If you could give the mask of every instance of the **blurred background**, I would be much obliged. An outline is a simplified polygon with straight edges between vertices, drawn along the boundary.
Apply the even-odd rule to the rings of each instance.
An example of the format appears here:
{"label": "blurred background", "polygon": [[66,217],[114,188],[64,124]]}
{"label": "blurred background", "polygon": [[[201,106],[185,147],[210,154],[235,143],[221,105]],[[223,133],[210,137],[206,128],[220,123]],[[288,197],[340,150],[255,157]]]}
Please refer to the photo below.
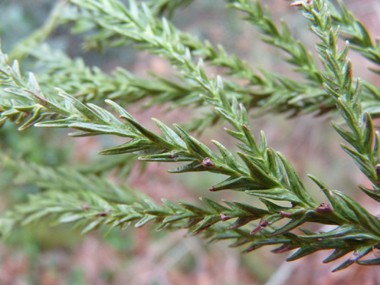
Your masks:
{"label": "blurred background", "polygon": [[[113,230],[107,235],[101,230],[83,236],[71,230],[69,226],[53,227],[43,223],[36,227],[19,229],[0,244],[0,284],[142,284],[229,284],[233,285],[244,284],[333,284],[380,284],[378,273],[372,268],[361,268],[354,266],[340,273],[329,273],[337,264],[321,265],[322,260],[329,254],[320,253],[290,264],[282,263],[288,254],[273,255],[268,246],[247,255],[241,255],[241,249],[233,249],[223,242],[209,244],[200,237],[184,237],[186,230],[172,233],[155,232],[154,228],[145,227],[137,229],[131,227],[123,231]],[[259,118],[252,118],[251,125],[257,135],[261,129],[265,132],[270,146],[283,153],[293,165],[314,197],[321,202],[325,202],[319,190],[305,175],[310,173],[320,178],[332,188],[342,190],[366,205],[375,215],[380,212],[372,202],[361,194],[355,185],[368,183],[339,145],[342,141],[330,126],[331,116],[315,117],[311,115],[285,120],[283,115],[267,114]],[[239,18],[242,14],[224,7],[224,1],[198,1],[185,8],[176,12],[172,20],[178,28],[209,40],[214,44],[222,44],[228,52],[237,54],[253,66],[299,78],[300,74],[292,73],[292,67],[281,59],[284,53],[261,42],[258,31]],[[68,138],[67,130],[41,129],[32,128],[18,133],[15,124],[7,123],[0,132],[1,152],[17,154],[29,161],[50,166],[67,165],[89,165],[98,159],[97,151],[121,142],[112,137]],[[218,201],[225,199],[242,201],[262,207],[257,199],[238,193],[211,193],[206,189],[223,179],[219,175],[204,173],[170,174],[165,171],[173,165],[150,163],[142,174],[139,170],[141,165],[136,165],[128,177],[117,182],[130,185],[153,197],[158,203],[162,197],[173,201],[184,200],[196,203],[201,195]],[[103,54],[92,52],[85,53],[80,49],[84,38],[80,35],[70,35],[68,27],[60,27],[48,40],[49,45],[63,50],[73,57],[82,56],[88,66],[96,66],[109,73],[118,65],[142,77],[148,77],[145,71],[150,70],[165,76],[171,76],[173,71],[167,61],[159,57],[136,51],[131,47],[109,49]],[[0,0],[0,36],[4,52],[9,52],[14,45],[44,23],[56,1],[48,0]],[[279,0],[265,0],[277,23],[285,19],[296,37],[312,50],[316,39],[307,29],[307,22],[296,9],[290,7],[290,2]],[[143,124],[149,128],[155,129],[149,118],[156,117],[168,125],[185,123],[197,113],[196,109],[167,111],[168,105],[143,109],[139,103],[124,107]],[[38,191],[37,187],[19,182],[13,172],[3,170],[0,174],[0,211],[27,199],[27,195]],[[356,1],[344,1],[349,8],[368,27],[374,39],[380,35],[380,2],[376,0]],[[234,142],[223,130],[224,125],[218,125],[201,133],[199,139],[212,148],[211,139],[216,139],[230,149],[235,149]],[[351,52],[354,68],[354,74],[378,85],[378,78],[367,70],[371,63]],[[209,68],[210,75],[216,75],[222,72],[216,68]]]}

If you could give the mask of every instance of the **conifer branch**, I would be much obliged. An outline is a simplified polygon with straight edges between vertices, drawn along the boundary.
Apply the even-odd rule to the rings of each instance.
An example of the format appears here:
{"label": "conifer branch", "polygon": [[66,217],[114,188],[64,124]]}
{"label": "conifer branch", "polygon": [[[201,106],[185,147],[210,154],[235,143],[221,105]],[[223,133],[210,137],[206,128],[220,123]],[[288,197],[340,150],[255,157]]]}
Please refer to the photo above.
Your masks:
{"label": "conifer branch", "polygon": [[[340,27],[340,36],[349,41],[351,49],[355,50],[363,56],[378,65],[380,65],[380,44],[377,39],[375,44],[374,44],[369,33],[366,28],[353,14],[348,11],[346,6],[344,5],[343,1],[340,0],[338,1],[340,10],[339,12],[333,5],[329,3],[329,9],[334,25]],[[370,69],[377,73],[380,73],[380,70]]]}
{"label": "conifer branch", "polygon": [[[246,165],[245,167],[220,143],[214,142],[223,156],[222,158],[177,126],[175,132],[158,120],[154,120],[163,133],[164,137],[156,135],[137,122],[133,117],[113,101],[106,100],[112,106],[126,122],[122,123],[110,113],[104,109],[92,104],[85,105],[63,91],[59,92],[60,98],[46,96],[41,92],[37,82],[31,73],[27,82],[22,78],[16,61],[13,68],[6,65],[6,56],[2,55],[1,69],[2,83],[13,88],[6,88],[7,92],[13,95],[11,105],[3,104],[1,121],[18,119],[18,124],[25,118],[26,112],[30,112],[31,118],[19,128],[21,130],[34,125],[39,127],[72,128],[80,131],[70,135],[75,137],[93,135],[112,134],[133,139],[123,145],[102,151],[101,154],[115,154],[135,152],[148,155],[141,157],[141,160],[174,162],[181,161],[190,161],[190,164],[171,170],[171,172],[206,171],[228,175],[231,179],[215,186],[211,190],[232,189],[256,190],[274,187],[290,187],[282,175],[275,168],[276,161],[281,164],[281,157],[270,158],[266,156],[273,156],[267,146],[264,134],[262,134],[262,143],[258,145],[249,128],[248,117],[243,105],[237,106],[236,100],[231,107],[223,93],[223,87],[220,79],[216,82],[209,81],[202,68],[198,67],[195,71],[198,76],[193,76],[211,96],[204,99],[218,107],[217,109],[239,132],[228,130],[230,134],[242,142],[240,147],[244,153],[239,153]],[[315,206],[314,202],[301,186],[296,191],[300,198],[299,204]],[[52,120],[45,120],[46,117],[58,117]],[[267,171],[272,172],[273,177],[268,176]]]}
{"label": "conifer branch", "polygon": [[[201,198],[208,207],[202,208],[182,201],[177,205],[164,199],[162,205],[158,205],[149,199],[128,195],[134,192],[126,187],[112,186],[101,177],[60,169],[45,169],[24,164],[27,170],[23,171],[13,160],[4,164],[17,171],[22,171],[21,176],[32,183],[39,183],[43,191],[32,198],[29,203],[16,207],[0,220],[0,229],[5,235],[15,227],[45,218],[55,223],[72,222],[85,232],[106,224],[111,228],[132,223],[137,227],[152,221],[159,225],[159,229],[188,227],[192,234],[204,233],[213,239],[235,239],[235,246],[251,242],[248,252],[264,245],[276,244],[281,246],[274,253],[298,249],[288,260],[294,260],[319,250],[336,249],[324,262],[333,261],[351,252],[352,256],[333,271],[341,270],[355,263],[366,265],[380,264],[380,259],[360,260],[375,249],[380,249],[380,220],[343,192],[331,189],[315,177],[309,176],[321,189],[330,203],[316,204],[291,165],[282,154],[268,147],[264,133],[261,133],[260,142],[256,140],[249,125],[248,114],[239,97],[229,93],[223,78],[210,79],[205,72],[202,59],[197,65],[193,59],[194,49],[182,43],[181,34],[165,20],[160,22],[152,16],[146,5],[139,6],[133,1],[128,9],[118,2],[111,0],[71,0],[96,20],[97,25],[109,31],[108,36],[116,34],[138,43],[150,52],[159,54],[168,60],[184,74],[202,93],[202,100],[215,108],[216,112],[233,126],[234,130],[226,129],[228,133],[239,141],[239,160],[219,142],[213,141],[221,154],[216,153],[193,137],[176,124],[174,130],[153,118],[163,135],[159,135],[145,128],[118,104],[110,100],[105,100],[118,113],[119,119],[105,109],[90,103],[86,104],[60,89],[57,94],[42,91],[34,75],[30,74],[27,80],[21,74],[17,61],[9,67],[7,56],[0,53],[0,85],[6,88],[0,102],[1,124],[8,120],[21,124],[20,130],[32,127],[72,128],[79,131],[70,135],[75,137],[111,134],[130,139],[127,143],[102,151],[101,154],[138,153],[142,161],[175,162],[185,162],[189,163],[169,171],[174,173],[194,171],[206,171],[226,175],[227,179],[211,187],[210,191],[229,190],[245,191],[249,195],[259,197],[268,209],[260,209],[243,203],[226,201],[227,207],[208,199]],[[352,77],[352,65],[347,59],[348,44],[341,52],[336,48],[340,30],[334,28],[325,0],[315,0],[303,2],[304,15],[312,21],[312,30],[323,41],[317,45],[317,50],[326,67],[325,71],[319,71],[326,93],[337,106],[350,131],[334,125],[337,131],[353,148],[343,147],[373,184],[373,189],[360,188],[375,200],[380,201],[379,189],[379,133],[375,133],[370,115],[363,110],[360,80],[356,84]],[[314,233],[301,228],[303,235],[293,234],[292,230],[308,222],[336,225],[335,229],[328,232]],[[251,232],[247,231],[248,223],[255,220],[260,220]],[[62,170],[74,178],[69,181],[62,181]],[[271,200],[290,202],[289,206],[280,206]],[[106,189],[122,193],[110,196]],[[228,224],[231,219],[236,219],[233,224]],[[220,225],[228,222],[227,228]],[[285,217],[287,223],[280,223]],[[107,41],[107,35],[101,39]]]}
{"label": "conifer branch", "polygon": [[258,0],[228,0],[229,6],[244,12],[248,15],[244,19],[254,26],[258,28],[265,37],[262,40],[267,43],[283,50],[291,57],[285,60],[299,68],[293,70],[305,75],[307,79],[315,84],[315,86],[319,86],[323,83],[323,79],[317,66],[314,58],[311,52],[309,52],[301,42],[294,39],[288,26],[285,21],[281,21],[282,27],[282,32],[273,20],[271,14],[267,9],[265,12]]}
{"label": "conifer branch", "polygon": [[[348,252],[347,247],[361,243],[342,240],[333,240],[328,242],[310,243],[310,239],[315,238],[316,234],[303,229],[308,238],[301,238],[295,234],[268,224],[269,218],[277,214],[278,209],[287,210],[263,199],[268,210],[261,209],[239,202],[224,201],[227,207],[206,198],[200,198],[207,207],[200,207],[182,201],[178,205],[163,198],[163,205],[158,205],[150,199],[136,190],[125,187],[118,186],[102,178],[80,174],[74,170],[62,167],[57,169],[45,167],[19,160],[14,160],[4,155],[0,157],[3,169],[12,170],[18,174],[17,182],[37,184],[44,192],[30,196],[27,203],[17,205],[14,209],[8,211],[0,220],[0,231],[2,235],[6,236],[17,227],[30,225],[38,221],[46,220],[52,225],[71,223],[75,229],[79,229],[83,233],[96,229],[102,226],[108,227],[108,232],[117,226],[122,229],[132,224],[136,227],[140,227],[150,222],[158,225],[157,230],[177,230],[183,228],[188,229],[189,234],[194,235],[202,234],[211,241],[224,240],[235,240],[230,246],[235,247],[250,244],[245,250],[246,253],[267,245],[279,245],[271,252],[280,253],[299,248],[297,252],[288,258],[290,262],[318,250],[335,248],[337,252]],[[250,222],[261,219],[257,226],[250,232],[247,228]],[[332,232],[320,235],[325,239],[336,236]],[[283,216],[290,217],[290,212],[281,211]],[[337,258],[336,253],[331,259]],[[323,207],[318,207],[321,212]],[[62,177],[70,177],[69,180]]]}
{"label": "conifer branch", "polygon": [[[371,116],[367,113],[363,113],[360,98],[361,92],[360,81],[356,83],[355,92],[352,92],[352,63],[347,59],[348,47],[348,41],[342,51],[338,51],[337,42],[339,35],[339,28],[333,28],[332,21],[327,4],[325,0],[316,0],[311,3],[303,3],[304,16],[312,22],[312,31],[319,37],[322,42],[316,45],[316,49],[328,71],[323,76],[325,89],[335,100],[341,114],[351,131],[350,132],[334,124],[333,125],[337,132],[349,143],[353,146],[355,150],[349,148],[342,144],[343,150],[352,157],[360,169],[370,180],[373,184],[373,190],[359,187],[367,194],[379,202],[378,174],[379,146],[379,134],[374,132]],[[336,193],[345,201],[352,212],[352,218],[355,218],[356,222],[364,227],[380,227],[380,223],[379,219],[375,217],[350,198],[342,193]],[[371,246],[376,246],[379,238],[367,237],[365,242],[369,243],[365,246],[359,246],[356,250],[356,258],[348,260],[336,270],[345,268],[366,255],[372,251]],[[328,188],[315,179],[314,179],[321,188]],[[360,264],[366,264],[366,261],[361,261]]]}
{"label": "conifer branch", "polygon": [[[310,100],[315,102],[310,106],[304,106],[312,112],[320,109],[320,115],[335,109],[335,102],[327,93],[315,90],[313,91],[306,89],[311,85],[317,87],[323,84],[323,77],[322,73],[317,66],[313,56],[300,41],[296,40],[292,35],[285,21],[281,21],[282,25],[282,32],[275,23],[269,11],[265,11],[258,0],[226,0],[231,4],[228,6],[244,12],[248,15],[245,19],[260,30],[264,36],[263,41],[284,51],[291,57],[285,60],[298,67],[293,70],[306,76],[308,83],[304,84],[297,82],[299,89],[291,94],[281,94],[283,101],[289,104],[300,103],[304,103]],[[333,24],[338,24],[343,25],[343,32],[351,36],[354,41],[354,47],[360,43],[363,47],[362,49],[356,48],[363,54],[369,58],[376,58],[376,51],[372,46],[372,42],[369,34],[361,23],[355,19],[353,15],[348,12],[342,1],[339,1],[341,12],[340,17],[332,4],[328,2],[330,11],[334,20]],[[362,94],[363,108],[374,117],[380,117],[380,105],[379,107],[380,92],[379,88],[369,83],[362,80]],[[279,99],[273,96],[273,100],[268,100],[268,105]],[[371,47],[367,46],[371,43]],[[363,50],[367,47],[367,51]],[[348,27],[345,30],[344,26]]]}
{"label": "conifer branch", "polygon": [[312,30],[322,41],[322,43],[318,43],[316,48],[321,58],[328,69],[327,73],[323,74],[324,84],[326,90],[336,102],[343,118],[352,132],[349,132],[334,124],[333,125],[336,131],[349,143],[354,147],[354,150],[342,145],[343,150],[352,157],[362,171],[373,184],[377,191],[380,189],[375,186],[379,184],[377,165],[380,159],[379,138],[378,132],[375,133],[370,113],[364,112],[361,103],[361,82],[357,82],[352,93],[353,80],[352,75],[352,63],[347,57],[349,46],[348,40],[342,51],[338,52],[337,42],[340,30],[332,27],[332,20],[328,12],[325,1],[320,0],[310,5],[304,5],[305,10],[304,15],[313,22]]}
{"label": "conifer branch", "polygon": [[[300,66],[299,71],[314,79],[314,84],[304,84],[276,74],[265,71],[261,77],[249,67],[247,63],[241,60],[236,56],[227,54],[221,46],[218,51],[212,47],[210,43],[204,43],[188,34],[178,31],[167,21],[161,21],[154,17],[147,7],[139,9],[137,5],[130,1],[131,8],[122,8],[128,13],[123,16],[119,13],[119,4],[113,0],[109,0],[108,10],[100,10],[96,8],[96,0],[79,0],[71,2],[83,8],[77,16],[80,20],[86,19],[100,29],[98,34],[93,37],[97,41],[112,46],[112,39],[121,44],[130,41],[137,43],[140,48],[169,59],[173,65],[177,67],[183,63],[178,62],[174,53],[183,54],[187,49],[190,55],[201,55],[208,64],[225,67],[229,69],[227,73],[239,78],[248,79],[250,87],[240,87],[229,81],[224,80],[225,89],[233,89],[236,97],[250,109],[258,108],[257,116],[269,111],[278,113],[289,112],[293,115],[318,111],[322,114],[336,109],[334,101],[321,88],[320,73],[316,68],[313,57],[307,52],[302,44],[294,40],[286,27],[282,36],[269,16],[263,13],[261,7],[256,0],[254,4],[245,0],[233,2],[235,6],[249,13],[251,22],[256,20],[255,24],[260,26],[269,37],[266,42],[283,47],[294,57],[289,61]],[[375,108],[380,97],[380,90],[371,84],[364,83],[363,98],[368,103],[364,105],[374,117],[380,116],[380,108]],[[135,26],[137,19],[145,18],[143,26]],[[81,22],[75,22],[75,16],[74,21],[78,26],[78,32],[83,30],[80,26]],[[165,55],[160,51],[166,50]],[[111,23],[109,19],[113,19]]]}
{"label": "conifer branch", "polygon": [[[335,108],[333,105],[326,107],[318,101],[320,96],[326,93],[317,86],[305,85],[280,75],[264,72],[262,78],[246,64],[236,56],[227,54],[221,46],[217,50],[208,42],[204,43],[188,34],[178,31],[168,21],[155,18],[147,7],[140,8],[131,0],[129,9],[123,7],[123,15],[119,13],[121,4],[116,1],[109,1],[108,9],[104,10],[98,9],[97,1],[71,1],[82,8],[76,16],[72,16],[71,20],[74,21],[74,31],[82,32],[83,28],[92,25],[85,25],[74,19],[86,19],[100,31],[90,39],[103,45],[113,46],[117,43],[121,45],[131,41],[138,43],[140,48],[169,59],[173,65],[182,68],[184,63],[178,60],[177,55],[183,56],[187,50],[190,55],[201,55],[208,64],[225,67],[229,69],[227,73],[239,78],[248,79],[252,87],[240,87],[229,81],[224,80],[227,95],[229,95],[228,89],[232,89],[234,94],[240,101],[250,108],[258,107],[261,113],[270,110],[274,112],[292,112],[293,116],[301,112],[307,113],[319,110],[323,113]],[[144,24],[136,25],[137,19],[144,19]],[[75,15],[75,10],[69,14]]]}
{"label": "conifer branch", "polygon": [[[273,239],[268,239],[269,232],[265,230],[259,234],[253,236],[243,227],[250,222],[266,216],[271,212],[238,202],[223,201],[229,206],[224,206],[205,198],[201,198],[207,208],[201,208],[182,201],[177,205],[163,198],[163,204],[159,206],[146,196],[136,190],[116,185],[103,178],[85,175],[66,167],[61,167],[56,169],[26,162],[19,159],[15,160],[3,155],[0,157],[2,169],[11,170],[17,174],[16,182],[37,184],[44,192],[31,196],[29,202],[18,205],[15,209],[8,211],[0,221],[0,232],[4,235],[9,234],[15,227],[28,225],[34,222],[44,219],[55,225],[62,223],[73,223],[74,227],[82,229],[82,233],[95,229],[103,225],[108,226],[110,230],[116,227],[124,228],[132,223],[138,228],[151,221],[159,225],[158,230],[187,228],[192,235],[203,233],[212,240],[229,239],[236,239],[235,246],[240,246],[250,242],[252,243],[247,251],[266,245],[286,243],[288,250],[303,242],[293,234],[285,234]],[[227,222],[227,226],[213,226],[220,222],[225,223],[231,219],[237,219],[233,224]]]}
{"label": "conifer branch", "polygon": [[[14,47],[10,53],[10,58],[20,60],[29,55],[30,51],[35,49],[43,42],[47,39],[56,28],[64,23],[65,19],[64,15],[70,14],[66,12],[67,6],[66,6],[69,0],[58,0],[44,25],[38,29],[21,41]],[[154,15],[162,15],[166,12],[169,18],[173,15],[174,12],[177,8],[186,6],[190,4],[192,0],[154,0],[147,3],[152,10]]]}
{"label": "conifer branch", "polygon": [[[252,236],[249,231],[241,226],[252,220],[257,220],[261,213],[251,213],[252,209],[256,212],[260,209],[236,202],[229,202],[230,207],[226,207],[204,198],[202,200],[209,207],[201,208],[182,202],[177,205],[163,198],[163,204],[159,206],[149,199],[140,200],[130,204],[117,204],[109,202],[92,192],[84,190],[80,192],[66,192],[50,191],[42,194],[30,196],[28,203],[18,205],[15,209],[8,211],[4,217],[0,219],[0,231],[3,236],[7,236],[14,228],[21,226],[29,226],[37,221],[46,220],[52,225],[67,223],[72,224],[74,229],[79,229],[83,234],[103,226],[108,228],[107,232],[117,227],[123,229],[132,224],[136,227],[141,227],[151,222],[158,225],[157,230],[169,230],[188,229],[190,235],[202,234],[211,241],[226,240],[232,240],[231,248],[250,244],[244,252],[249,252],[266,245],[282,245],[275,253],[285,252],[296,248],[305,243],[294,234],[290,233],[285,233],[274,238],[269,238],[270,232],[265,229]],[[215,225],[222,220],[220,211],[236,215],[238,221],[228,227]]]}
{"label": "conifer branch", "polygon": [[42,88],[50,92],[57,86],[79,99],[82,103],[91,102],[98,104],[109,98],[122,104],[127,104],[140,101],[148,97],[152,97],[150,101],[144,104],[144,107],[171,102],[173,104],[172,108],[180,106],[186,101],[200,103],[199,93],[201,89],[193,84],[191,85],[184,80],[179,84],[155,74],[152,74],[157,80],[142,79],[135,76],[123,68],[119,67],[110,75],[102,71],[98,68],[89,68],[81,58],[72,59],[64,53],[57,50],[52,50],[48,45],[44,45],[38,49],[31,49],[30,54],[37,62],[40,70],[36,76]]}
{"label": "conifer branch", "polygon": [[[221,46],[217,52],[209,43],[204,43],[188,34],[179,31],[172,28],[176,33],[180,42],[194,54],[203,56],[206,61],[213,65],[228,67],[232,75],[250,80],[250,85],[258,87],[259,89],[244,88],[225,80],[226,92],[228,96],[232,92],[233,96],[237,96],[240,101],[250,108],[259,108],[258,115],[269,110],[276,112],[287,112],[291,111],[293,115],[318,111],[320,115],[335,109],[334,101],[322,90],[317,87],[320,80],[314,80],[316,84],[314,88],[309,84],[303,84],[275,74],[266,72],[260,77],[244,62],[237,57],[226,54]],[[308,77],[321,78],[316,68],[314,60],[311,55],[307,53],[303,45],[295,40],[285,26],[282,36],[269,14],[264,14],[259,2],[235,1],[230,1],[232,6],[248,13],[250,22],[260,27],[264,34],[271,37],[265,41],[284,49],[292,55],[291,63],[301,65],[299,70],[304,73],[309,74]],[[79,19],[75,24],[74,31],[82,32],[95,24],[101,28],[99,32],[95,37],[100,42],[104,44],[115,39],[115,43],[110,45],[120,45],[131,39],[126,35],[101,24],[98,16],[93,17],[87,13],[81,13],[76,16],[74,10],[68,9],[66,14],[70,14],[71,20]],[[374,86],[364,82],[363,100],[367,102],[364,106],[374,117],[380,116],[380,108],[375,107],[380,97],[380,90]],[[166,7],[164,2],[153,1],[148,3],[152,10],[148,16],[153,17],[147,21],[155,24],[151,29],[162,29],[162,23],[160,26],[158,19],[154,19],[154,15],[159,12],[153,7]],[[210,114],[203,120],[205,127],[207,122],[213,122],[218,118]],[[199,102],[199,98],[192,96],[188,99],[186,95],[182,102]],[[73,68],[69,65],[65,67],[71,72]],[[170,5],[182,5],[172,1]],[[87,18],[88,24],[83,24],[84,18]],[[96,92],[96,88],[91,92]]]}
{"label": "conifer branch", "polygon": [[[264,231],[265,237],[259,244],[268,243],[273,244],[272,238],[286,233],[307,222],[315,222],[340,225],[334,230],[324,234],[323,240],[329,244],[322,243],[320,247],[315,245],[302,245],[291,260],[302,257],[318,250],[329,248],[334,244],[337,250],[341,247],[345,248],[345,252],[355,250],[358,243],[351,241],[364,236],[377,242],[378,224],[373,218],[363,226],[353,211],[360,212],[361,216],[372,217],[368,212],[338,191],[325,189],[324,192],[334,207],[324,204],[318,205],[306,190],[290,164],[281,154],[269,149],[266,144],[265,137],[262,133],[261,142],[258,146],[249,128],[247,113],[241,104],[238,109],[236,102],[231,106],[223,95],[222,80],[215,83],[209,82],[201,68],[196,69],[204,77],[197,80],[203,88],[215,96],[219,96],[219,101],[210,96],[205,100],[221,107],[217,109],[238,131],[227,131],[243,144],[239,145],[242,151],[238,153],[245,165],[241,164],[231,153],[218,142],[214,142],[222,154],[221,158],[177,126],[175,132],[155,119],[155,121],[163,133],[164,137],[154,134],[141,125],[123,109],[114,102],[107,100],[127,123],[123,124],[107,111],[92,104],[86,106],[61,90],[60,94],[64,103],[48,98],[41,93],[33,76],[29,76],[29,82],[24,82],[20,74],[7,65],[1,68],[3,83],[10,85],[14,88],[5,90],[10,93],[32,101],[42,114],[47,110],[49,116],[60,116],[57,120],[40,122],[35,126],[54,127],[69,127],[81,130],[72,136],[83,136],[105,134],[113,134],[133,138],[127,144],[100,152],[104,154],[112,154],[134,152],[149,154],[140,158],[149,161],[190,161],[190,164],[171,170],[171,172],[206,171],[229,175],[228,179],[210,188],[211,192],[226,189],[243,190],[248,194],[260,197],[262,202],[267,206],[269,213],[263,217],[251,234],[255,235],[270,226],[274,229],[268,233]],[[292,203],[291,207],[278,206],[266,199],[288,201]],[[291,220],[279,229],[272,225],[285,217]],[[347,229],[342,240],[348,239],[349,243],[339,241],[340,245],[334,242],[341,234],[342,227]],[[318,237],[311,235],[298,237],[302,239],[313,239],[313,242],[318,242]],[[228,211],[217,219],[229,220]],[[3,111],[2,115],[6,119],[9,113]],[[19,107],[13,107],[17,111],[26,109]],[[43,211],[35,216],[48,214]],[[207,225],[214,219],[207,220]],[[371,243],[371,248],[378,246]],[[30,121],[27,126],[34,125]],[[2,56],[4,64],[6,57]],[[34,120],[39,116],[33,115]]]}
{"label": "conifer branch", "polygon": [[[47,45],[43,45],[39,48],[33,48],[27,53],[37,61],[37,66],[38,72],[36,76],[41,87],[47,93],[55,92],[55,87],[59,86],[68,93],[72,94],[83,103],[90,102],[97,104],[102,104],[105,99],[110,99],[121,104],[128,104],[140,102],[146,98],[151,98],[141,106],[144,108],[148,108],[154,105],[170,103],[169,109],[188,106],[190,104],[196,107],[202,105],[203,101],[199,94],[202,91],[199,85],[182,76],[178,77],[179,83],[154,73],[150,73],[154,78],[154,80],[141,78],[134,75],[125,69],[119,67],[110,75],[102,71],[96,67],[91,68],[85,65],[82,58],[72,59],[64,53],[58,50],[53,50]],[[202,118],[195,118],[183,128],[187,130],[201,133],[204,129],[217,123],[220,117],[215,113],[210,110],[204,113]],[[228,89],[226,93],[234,93],[234,89]]]}

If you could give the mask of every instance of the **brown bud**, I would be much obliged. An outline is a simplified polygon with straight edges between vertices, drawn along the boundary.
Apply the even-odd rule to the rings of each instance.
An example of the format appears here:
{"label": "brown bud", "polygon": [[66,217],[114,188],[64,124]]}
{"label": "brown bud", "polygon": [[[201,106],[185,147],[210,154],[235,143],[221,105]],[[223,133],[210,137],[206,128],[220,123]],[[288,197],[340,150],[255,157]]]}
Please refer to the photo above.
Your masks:
{"label": "brown bud", "polygon": [[214,192],[212,191],[216,191],[215,187],[210,187],[208,190]]}
{"label": "brown bud", "polygon": [[259,232],[263,229],[269,225],[269,222],[265,220],[261,219],[258,225],[259,226],[257,226],[252,230],[250,234],[253,235]]}
{"label": "brown bud", "polygon": [[278,254],[286,252],[291,250],[294,248],[290,248],[287,244],[284,244],[278,248],[271,250],[272,253]]}
{"label": "brown bud", "polygon": [[171,159],[175,158],[175,155],[174,154],[170,154],[170,158],[173,158]]}
{"label": "brown bud", "polygon": [[316,209],[316,212],[321,214],[325,213],[329,213],[334,212],[334,211],[330,205],[325,203],[321,203],[320,206],[319,205]]}
{"label": "brown bud", "polygon": [[283,217],[289,217],[293,215],[293,213],[282,211],[281,210],[279,214]]}
{"label": "brown bud", "polygon": [[248,253],[257,249],[262,246],[259,245],[257,244],[255,245],[254,245],[245,250],[243,253]]}
{"label": "brown bud", "polygon": [[222,221],[226,221],[230,219],[230,217],[229,217],[223,213],[222,214],[221,212],[220,217],[222,220]]}
{"label": "brown bud", "polygon": [[82,210],[87,211],[88,211],[88,204],[84,203],[82,205]]}
{"label": "brown bud", "polygon": [[207,167],[211,167],[215,166],[215,165],[212,160],[208,157],[205,157],[202,162],[202,166]]}
{"label": "brown bud", "polygon": [[106,217],[107,215],[107,213],[105,212],[101,212],[97,214],[96,217]]}

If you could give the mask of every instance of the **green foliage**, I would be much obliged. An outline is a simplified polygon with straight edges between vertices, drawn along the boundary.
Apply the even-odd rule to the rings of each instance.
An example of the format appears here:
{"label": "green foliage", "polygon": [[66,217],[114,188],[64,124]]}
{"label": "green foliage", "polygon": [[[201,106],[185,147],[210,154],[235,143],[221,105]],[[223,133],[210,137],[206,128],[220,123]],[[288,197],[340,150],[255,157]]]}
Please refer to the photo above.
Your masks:
{"label": "green foliage", "polygon": [[[128,160],[124,157],[109,164],[95,165],[75,169],[65,166],[50,168],[2,155],[1,164],[4,169],[12,169],[24,182],[37,185],[40,189],[27,202],[16,205],[5,213],[0,222],[0,229],[4,237],[19,226],[32,225],[43,218],[54,224],[71,223],[83,233],[103,226],[123,228],[131,224],[138,228],[150,222],[157,224],[157,230],[187,228],[191,235],[202,234],[212,240],[234,239],[232,246],[250,245],[244,251],[249,252],[265,245],[278,245],[272,252],[277,253],[298,249],[287,261],[295,260],[320,250],[335,249],[324,262],[330,262],[352,252],[352,256],[333,271],[341,270],[354,263],[365,265],[378,265],[380,259],[360,260],[380,245],[380,221],[361,205],[344,193],[330,188],[314,176],[309,176],[322,190],[330,204],[316,202],[304,185],[291,164],[282,154],[269,147],[263,131],[259,140],[253,135],[248,113],[262,114],[267,111],[300,115],[317,111],[318,116],[332,110],[340,114],[349,130],[339,124],[333,123],[333,127],[352,148],[342,145],[343,150],[351,157],[373,185],[373,190],[359,185],[361,190],[376,201],[380,201],[380,139],[371,119],[379,116],[380,89],[368,83],[352,77],[353,64],[346,58],[350,47],[379,65],[379,46],[374,46],[364,26],[349,13],[341,1],[339,12],[326,0],[307,1],[299,6],[310,23],[311,30],[319,39],[316,49],[325,69],[319,68],[311,52],[291,35],[291,31],[284,21],[281,29],[276,26],[269,12],[265,12],[257,0],[226,1],[229,8],[244,11],[246,20],[262,32],[265,42],[285,51],[289,55],[285,60],[295,66],[295,71],[303,75],[305,80],[301,82],[264,70],[260,76],[236,55],[230,55],[221,47],[215,48],[208,42],[181,31],[160,15],[172,15],[176,8],[188,5],[192,1],[129,1],[128,7],[115,0],[72,0],[59,2],[57,7],[66,6],[59,16],[54,12],[45,27],[29,37],[13,50],[11,57],[21,60],[27,56],[37,65],[36,74],[23,75],[17,60],[10,62],[7,55],[0,54],[0,83],[4,89],[0,94],[1,126],[7,121],[18,123],[20,131],[34,127],[73,129],[72,137],[107,135],[120,136],[125,143],[102,150],[101,155],[118,155],[129,153]],[[172,173],[197,172],[201,171],[226,175],[224,180],[210,187],[209,191],[236,190],[258,198],[265,204],[266,210],[236,201],[224,201],[224,205],[203,197],[201,207],[182,201],[176,204],[163,198],[161,206],[135,189],[109,182],[106,173],[119,165],[127,175],[135,159],[137,153],[139,160],[149,162],[186,163],[168,171]],[[112,47],[134,44],[137,48],[162,57],[178,70],[177,81],[156,75],[154,79],[141,79],[121,68],[109,75],[99,69],[86,67],[82,59],[73,60],[61,51],[55,51],[46,45],[38,46],[56,26],[71,23],[73,33],[94,32],[85,39],[84,48],[102,50]],[[156,119],[152,119],[162,133],[157,134],[140,123],[122,107],[148,98],[145,107],[172,102],[172,108],[209,106],[209,110],[201,125],[197,120],[185,128],[178,125],[170,127]],[[201,131],[221,119],[227,121],[232,129],[225,129],[232,139],[236,139],[239,150],[235,155],[219,142],[212,140],[219,152],[214,152],[191,134],[191,130]],[[315,233],[300,227],[309,222],[336,226],[332,231]],[[223,67],[228,78],[208,76],[207,66]],[[337,42],[342,32],[348,40],[342,50],[338,49]],[[243,87],[234,82],[235,78],[249,80]],[[305,234],[296,234],[293,230],[298,228]],[[286,206],[273,201],[288,202]],[[255,227],[249,223],[259,220]],[[201,57],[197,64],[194,57]]]}

